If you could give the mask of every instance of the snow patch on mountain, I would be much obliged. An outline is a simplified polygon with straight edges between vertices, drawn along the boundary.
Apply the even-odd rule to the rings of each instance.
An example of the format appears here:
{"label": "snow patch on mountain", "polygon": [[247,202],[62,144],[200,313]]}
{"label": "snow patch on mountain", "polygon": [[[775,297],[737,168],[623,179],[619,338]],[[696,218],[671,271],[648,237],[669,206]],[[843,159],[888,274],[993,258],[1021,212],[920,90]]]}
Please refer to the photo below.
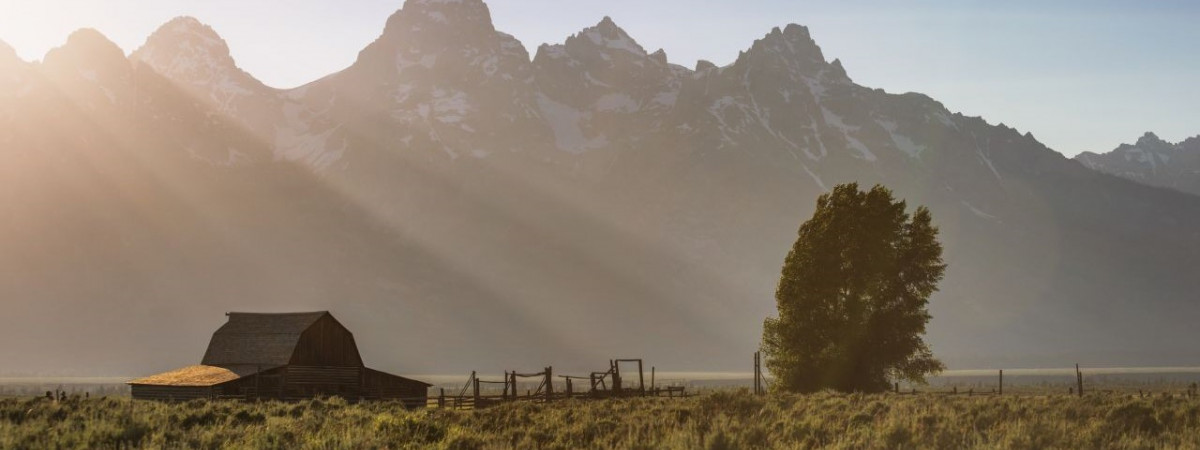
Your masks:
{"label": "snow patch on mountain", "polygon": [[848,147],[856,152],[853,157],[871,162],[877,161],[878,157],[864,144],[853,135],[862,128],[858,126],[853,126],[846,124],[843,118],[824,106],[821,106],[822,116],[825,123],[841,132],[846,140]]}
{"label": "snow patch on mountain", "polygon": [[856,138],[847,134],[846,137],[849,147],[858,153],[854,156],[858,158],[863,159],[869,162],[875,162],[878,158],[875,154],[871,152],[869,148]]}
{"label": "snow patch on mountain", "polygon": [[733,145],[736,143],[729,134],[730,131],[736,131],[736,129],[731,127],[727,122],[724,113],[725,109],[732,107],[738,107],[737,101],[731,96],[723,96],[712,103],[707,110],[710,115],[717,119],[718,123],[718,131],[720,132],[722,139],[718,148],[723,148],[726,144]]}
{"label": "snow patch on mountain", "polygon": [[605,37],[599,30],[591,29],[583,32],[583,37],[587,37],[593,43],[599,46],[616,50],[621,50],[640,56],[646,56],[646,51],[633,40],[623,34],[616,37]]}
{"label": "snow patch on mountain", "polygon": [[898,125],[895,121],[879,119],[876,122],[888,132],[892,141],[896,148],[907,155],[912,158],[920,158],[920,156],[927,148],[917,144],[908,137],[901,134],[897,134],[898,129]]}
{"label": "snow patch on mountain", "polygon": [[467,93],[457,90],[439,89],[433,91],[433,102],[432,109],[435,119],[440,122],[445,124],[458,123],[462,121],[473,108]]}
{"label": "snow patch on mountain", "polygon": [[680,93],[676,90],[674,91],[667,91],[656,94],[651,101],[655,104],[671,107],[676,104]]}
{"label": "snow patch on mountain", "polygon": [[996,179],[1002,181],[1003,179],[993,163],[986,153],[990,151],[990,137],[985,139],[985,147],[980,147],[976,141],[975,150],[981,162],[987,166]]}
{"label": "snow patch on mountain", "polygon": [[580,122],[591,118],[591,113],[580,111],[567,105],[555,101],[543,94],[537,93],[537,103],[542,115],[547,121],[554,135],[557,148],[573,154],[579,154],[591,149],[603,148],[609,144],[606,136],[602,134],[590,139],[586,137]]}
{"label": "snow patch on mountain", "polygon": [[595,107],[596,111],[600,112],[635,113],[640,109],[639,105],[633,98],[626,94],[616,93],[607,94],[599,98],[595,103]]}
{"label": "snow patch on mountain", "polygon": [[444,13],[440,11],[427,11],[426,14],[429,18],[435,22],[444,24],[450,22]]}
{"label": "snow patch on mountain", "polygon": [[822,116],[826,124],[838,129],[845,133],[850,133],[857,132],[861,127],[848,125],[844,122],[843,118],[830,110],[826,106],[821,106]]}
{"label": "snow patch on mountain", "polygon": [[312,117],[321,113],[315,114],[303,105],[290,101],[283,106],[284,125],[276,127],[274,146],[275,159],[301,162],[319,170],[326,168],[343,157],[347,149],[347,142],[343,139],[339,146],[330,146],[330,140],[339,129],[340,125],[321,130],[311,130]]}
{"label": "snow patch on mountain", "polygon": [[422,67],[426,69],[433,69],[438,59],[438,54],[424,54],[408,55],[401,53],[396,55],[396,59],[395,64],[397,73],[402,73],[411,68],[418,67]]}
{"label": "snow patch on mountain", "polygon": [[803,80],[813,98],[818,102],[825,96],[828,90],[820,81],[811,77],[802,77]]}

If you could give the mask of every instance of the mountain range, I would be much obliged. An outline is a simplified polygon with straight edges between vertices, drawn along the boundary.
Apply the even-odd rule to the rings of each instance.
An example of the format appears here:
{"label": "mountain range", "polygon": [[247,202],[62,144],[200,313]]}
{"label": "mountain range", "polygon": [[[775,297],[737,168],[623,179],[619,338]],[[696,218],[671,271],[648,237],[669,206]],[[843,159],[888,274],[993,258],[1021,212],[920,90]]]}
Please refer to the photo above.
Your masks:
{"label": "mountain range", "polygon": [[481,0],[408,0],[351,66],[296,89],[272,89],[237,67],[225,42],[210,27],[187,17],[169,21],[129,55],[94,30],[80,30],[38,62],[25,62],[0,44],[0,258],[1,358],[6,373],[138,374],[195,362],[225,311],[331,310],[354,332],[367,363],[401,373],[452,373],[555,365],[557,371],[591,370],[607,358],[642,357],[662,370],[748,370],[787,250],[821,194],[838,183],[885,184],[912,205],[928,205],[940,228],[949,270],[932,303],[928,342],[952,368],[1194,364],[1200,349],[1190,345],[1200,278],[1200,197],[1114,177],[1065,157],[1012,128],[956,113],[921,93],[896,94],[855,84],[839,60],[829,61],[803,25],[772,29],[729,64],[674,65],[662,50],[648,51],[609,18],[530,55],[522,43],[495,28]]}
{"label": "mountain range", "polygon": [[1200,195],[1200,136],[1192,137],[1178,143],[1170,143],[1163,140],[1153,133],[1147,132],[1132,145],[1122,144],[1112,151],[1102,154],[1084,152],[1074,157],[1077,161],[1089,168],[1149,185],[1174,189],[1193,194]]}

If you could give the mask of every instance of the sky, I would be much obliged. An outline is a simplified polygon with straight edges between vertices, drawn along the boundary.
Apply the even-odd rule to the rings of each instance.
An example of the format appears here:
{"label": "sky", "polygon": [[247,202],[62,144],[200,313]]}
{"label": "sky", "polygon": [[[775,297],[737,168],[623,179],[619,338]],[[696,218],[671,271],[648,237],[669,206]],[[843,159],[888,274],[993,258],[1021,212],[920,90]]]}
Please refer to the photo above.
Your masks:
{"label": "sky", "polygon": [[[495,28],[518,37],[532,52],[542,43],[556,43],[609,15],[647,50],[664,48],[671,62],[691,67],[701,58],[724,66],[774,27],[794,23],[806,25],[828,59],[840,58],[852,79],[862,85],[895,93],[920,92],[940,101],[951,110],[1029,132],[1050,147],[1069,156],[1085,151],[1107,151],[1151,131],[1172,143],[1200,133],[1200,39],[1200,1],[1020,1],[990,2],[971,0],[910,1],[684,0],[489,0]],[[86,27],[97,29],[130,53],[161,24],[178,15],[194,16],[215,29],[228,43],[238,65],[271,87],[294,88],[349,66],[363,47],[378,37],[388,16],[402,6],[403,0],[103,0],[0,0],[0,38],[27,60],[40,60],[47,50],[62,44],[73,30]]]}

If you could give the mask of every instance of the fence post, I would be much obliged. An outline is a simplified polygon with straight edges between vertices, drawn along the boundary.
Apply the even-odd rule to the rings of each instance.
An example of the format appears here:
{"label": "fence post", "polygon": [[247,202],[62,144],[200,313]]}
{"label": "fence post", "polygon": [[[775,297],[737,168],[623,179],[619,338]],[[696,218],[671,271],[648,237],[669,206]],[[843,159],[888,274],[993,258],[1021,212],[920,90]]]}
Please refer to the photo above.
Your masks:
{"label": "fence post", "polygon": [[639,388],[641,396],[645,396],[646,392],[646,387],[644,381],[643,360],[638,358],[639,385]]}
{"label": "fence post", "polygon": [[753,391],[756,396],[760,393],[759,386],[759,374],[760,366],[759,353],[757,350],[754,354],[753,364]]}
{"label": "fence post", "polygon": [[507,401],[509,393],[508,372],[505,370],[503,380],[504,380],[504,384],[502,396],[503,400]]}
{"label": "fence post", "polygon": [[478,408],[480,401],[480,384],[478,378],[474,378],[473,389],[473,397],[474,407]]}
{"label": "fence post", "polygon": [[656,367],[652,366],[651,371],[651,391],[655,393],[655,396],[657,396],[657,392],[655,382],[655,368]]}
{"label": "fence post", "polygon": [[438,405],[439,409],[444,409],[445,407],[445,389],[443,388],[439,388]]}
{"label": "fence post", "polygon": [[1003,369],[999,369],[999,384],[998,395],[1003,395],[1004,377]]}
{"label": "fence post", "polygon": [[552,366],[545,367],[546,391],[545,389],[546,402],[551,402],[553,395],[553,389]]}
{"label": "fence post", "polygon": [[610,359],[610,372],[612,373],[613,383],[613,387],[612,389],[615,394],[619,395],[622,389],[622,385],[620,376],[619,371],[619,365],[614,361]]}

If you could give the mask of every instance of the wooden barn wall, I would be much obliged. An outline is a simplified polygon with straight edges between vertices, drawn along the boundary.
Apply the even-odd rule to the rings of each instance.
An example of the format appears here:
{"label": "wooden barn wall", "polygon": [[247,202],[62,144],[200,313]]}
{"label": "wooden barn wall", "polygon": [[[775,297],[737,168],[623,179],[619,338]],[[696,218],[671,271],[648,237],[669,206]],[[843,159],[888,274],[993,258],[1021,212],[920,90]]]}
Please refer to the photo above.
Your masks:
{"label": "wooden barn wall", "polygon": [[371,369],[365,369],[363,378],[364,384],[364,397],[369,400],[400,400],[409,408],[424,407],[426,402],[428,386],[423,383]]}
{"label": "wooden barn wall", "polygon": [[362,367],[288,366],[285,383],[287,398],[309,398],[317,396],[338,396],[351,400],[356,400],[362,396],[361,383]]}
{"label": "wooden barn wall", "polygon": [[329,315],[325,315],[302,333],[297,346],[292,356],[290,364],[297,366],[319,366],[362,367],[363,364],[354,339],[352,333]]}
{"label": "wooden barn wall", "polygon": [[218,385],[214,389],[214,395],[219,398],[231,398],[251,400],[256,399],[281,399],[283,394],[283,383],[286,367],[281,367],[250,375]]}
{"label": "wooden barn wall", "polygon": [[339,396],[352,401],[362,397],[361,383],[362,369],[356,367],[286,366],[255,375],[252,375],[219,385],[217,395],[224,398],[300,400],[323,396]]}
{"label": "wooden barn wall", "polygon": [[213,391],[212,387],[204,386],[200,387],[192,386],[171,386],[149,385],[131,385],[131,394],[134,399],[143,400],[174,401],[185,401],[195,399],[207,399],[212,397]]}

